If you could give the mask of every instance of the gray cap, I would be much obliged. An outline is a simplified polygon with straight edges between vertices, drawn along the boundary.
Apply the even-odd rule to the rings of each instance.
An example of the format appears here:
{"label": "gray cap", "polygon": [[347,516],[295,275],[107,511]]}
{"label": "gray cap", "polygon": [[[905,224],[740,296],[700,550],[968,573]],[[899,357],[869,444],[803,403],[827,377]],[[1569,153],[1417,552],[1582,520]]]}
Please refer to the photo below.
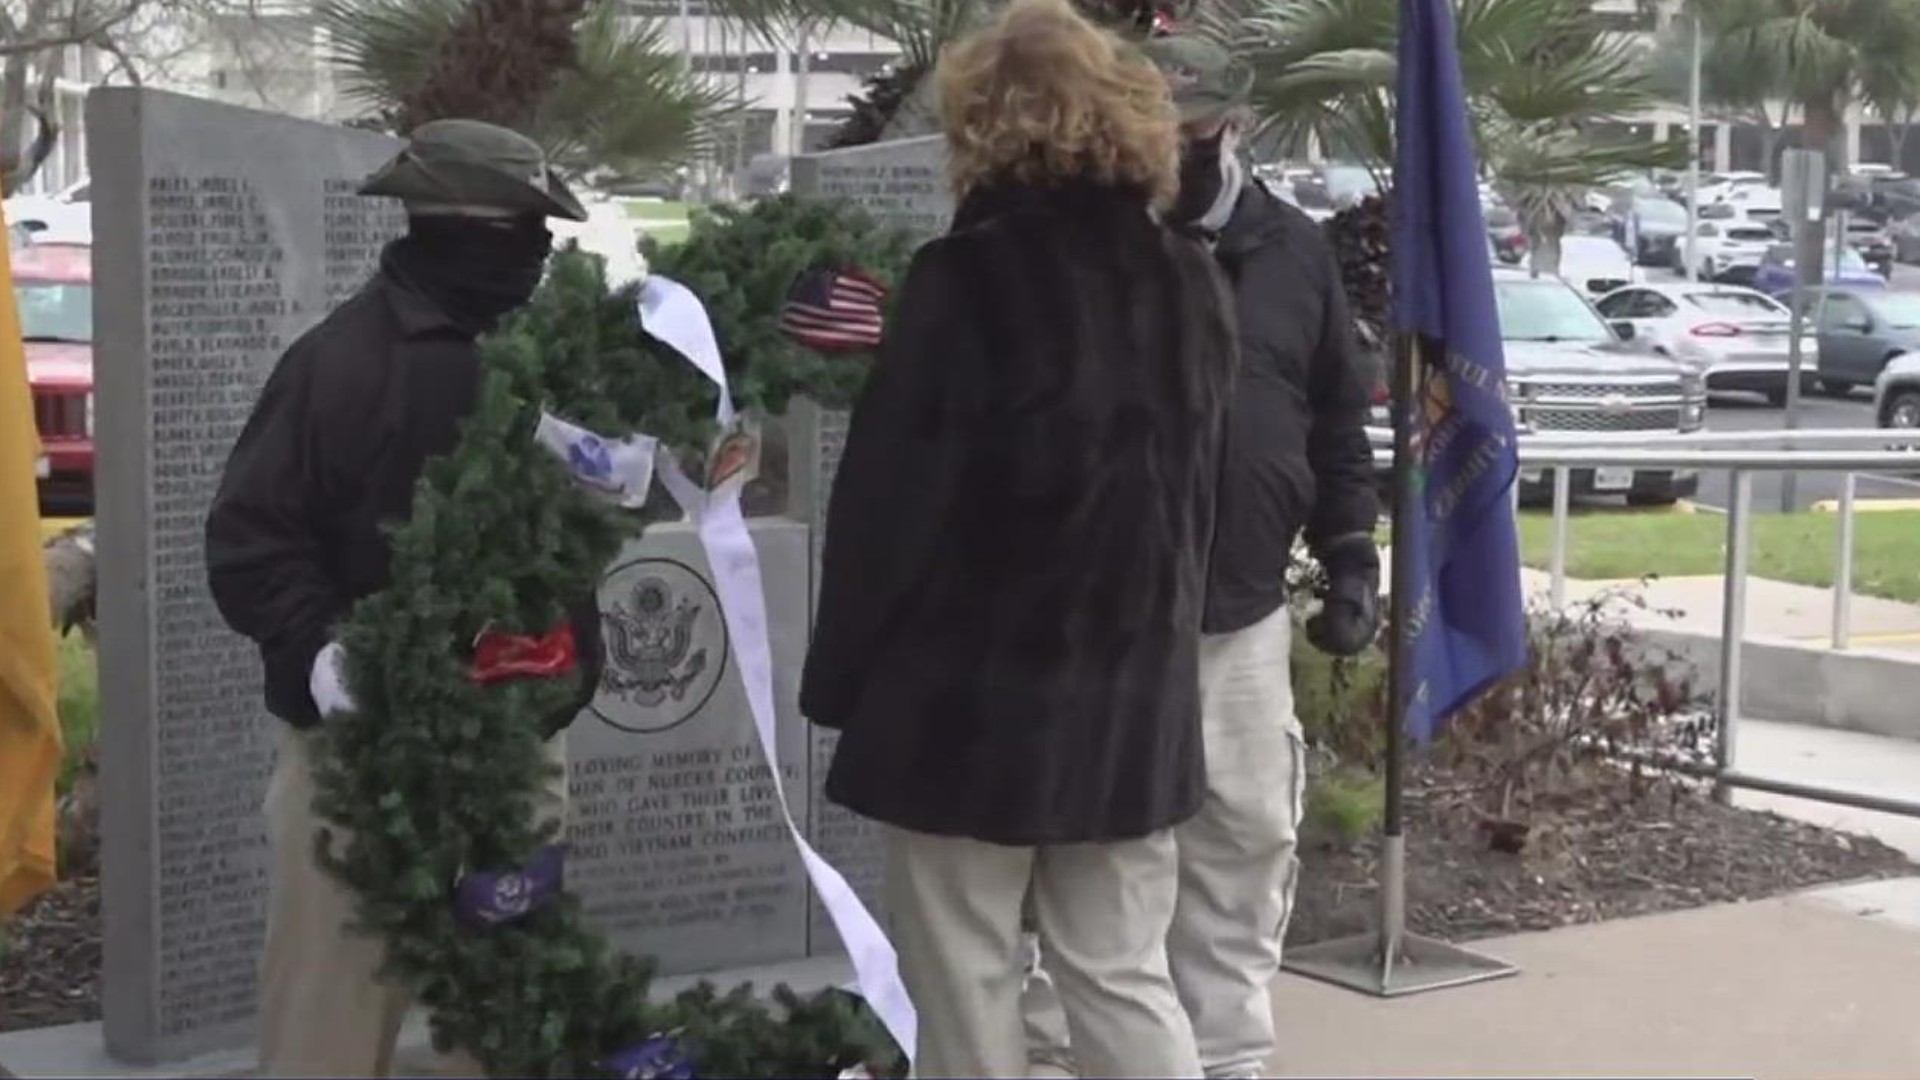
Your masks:
{"label": "gray cap", "polygon": [[445,119],[421,124],[410,133],[406,148],[361,186],[360,195],[396,197],[415,207],[478,208],[515,213],[531,213],[580,221],[588,218],[584,208],[549,164],[537,142],[509,129],[477,120]]}
{"label": "gray cap", "polygon": [[1252,70],[1232,57],[1227,50],[1211,40],[1191,35],[1170,35],[1148,39],[1140,46],[1160,70],[1172,88],[1174,102],[1184,122],[1204,121],[1248,103],[1254,78]]}

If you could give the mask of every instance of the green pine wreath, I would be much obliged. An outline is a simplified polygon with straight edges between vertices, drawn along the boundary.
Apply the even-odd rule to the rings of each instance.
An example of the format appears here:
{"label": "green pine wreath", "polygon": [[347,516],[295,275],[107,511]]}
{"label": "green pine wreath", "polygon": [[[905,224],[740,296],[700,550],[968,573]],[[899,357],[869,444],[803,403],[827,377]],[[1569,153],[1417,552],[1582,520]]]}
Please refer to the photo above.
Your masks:
{"label": "green pine wreath", "polygon": [[[538,719],[566,706],[576,691],[573,677],[477,685],[469,679],[469,644],[486,629],[539,635],[563,619],[563,599],[591,591],[624,542],[642,530],[645,516],[614,509],[584,494],[532,436],[542,408],[609,436],[644,431],[678,447],[704,447],[713,433],[715,387],[638,327],[635,286],[609,294],[599,259],[570,249],[555,256],[547,279],[530,305],[482,343],[483,389],[456,451],[427,465],[408,522],[392,531],[392,584],[356,606],[341,631],[357,712],[329,717],[316,763],[317,811],[350,839],[316,838],[321,860],[356,894],[360,930],[386,943],[385,975],[429,1010],[435,1046],[470,1052],[492,1077],[606,1076],[608,1056],[651,1039],[671,1039],[701,1077],[833,1077],[858,1064],[881,1076],[905,1075],[905,1059],[860,999],[833,989],[806,998],[779,986],[768,1004],[743,986],[723,994],[707,984],[667,1001],[649,1001],[651,964],[616,954],[584,921],[577,900],[564,896],[509,923],[478,929],[456,918],[452,888],[463,872],[512,870],[560,836],[558,826],[535,827],[535,800],[551,778]],[[778,411],[793,394],[810,393],[833,405],[849,401],[866,371],[866,358],[810,358],[777,334],[779,308],[794,274],[821,261],[857,262],[881,281],[897,280],[911,243],[846,207],[776,200],[701,218],[680,250],[655,253],[654,271],[685,283],[709,304],[742,409]]]}

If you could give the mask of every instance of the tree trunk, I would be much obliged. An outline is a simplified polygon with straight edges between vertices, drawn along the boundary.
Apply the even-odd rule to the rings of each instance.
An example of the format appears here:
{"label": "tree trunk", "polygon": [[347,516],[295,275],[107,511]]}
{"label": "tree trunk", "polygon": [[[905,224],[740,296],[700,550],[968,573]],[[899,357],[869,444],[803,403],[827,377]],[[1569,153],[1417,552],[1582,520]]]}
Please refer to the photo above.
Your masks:
{"label": "tree trunk", "polygon": [[1821,151],[1825,155],[1826,169],[1829,174],[1843,170],[1844,165],[1845,147],[1839,144],[1839,137],[1843,130],[1842,103],[1836,100],[1811,99],[1802,102],[1804,121],[1802,145],[1805,149]]}
{"label": "tree trunk", "polygon": [[1913,116],[1910,111],[1899,117],[1889,116],[1883,118],[1890,145],[1890,165],[1897,171],[1906,171],[1904,147],[1908,137]]}

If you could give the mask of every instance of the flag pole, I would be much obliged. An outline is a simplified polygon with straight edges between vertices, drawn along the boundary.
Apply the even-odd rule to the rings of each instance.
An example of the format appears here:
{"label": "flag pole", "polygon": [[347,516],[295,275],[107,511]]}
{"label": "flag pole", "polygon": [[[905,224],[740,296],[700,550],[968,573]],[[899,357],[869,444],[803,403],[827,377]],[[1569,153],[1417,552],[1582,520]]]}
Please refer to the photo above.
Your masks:
{"label": "flag pole", "polygon": [[1423,509],[1412,437],[1428,343],[1417,334],[1403,331],[1395,334],[1392,371],[1393,455],[1388,616],[1388,702],[1385,710],[1384,801],[1378,881],[1378,923],[1374,931],[1285,950],[1283,970],[1380,997],[1393,997],[1472,984],[1517,974],[1517,966],[1437,940],[1406,933],[1405,793],[1406,723],[1412,691],[1408,675],[1414,670],[1409,606],[1420,574],[1407,530]]}
{"label": "flag pole", "polygon": [[1405,927],[1404,742],[1410,689],[1407,676],[1413,669],[1407,605],[1417,586],[1413,544],[1405,542],[1408,525],[1419,511],[1413,443],[1413,414],[1418,402],[1422,344],[1418,334],[1404,331],[1394,334],[1392,413],[1393,428],[1388,625],[1388,699],[1385,711],[1384,800],[1379,889],[1380,984],[1391,986],[1394,966],[1402,948]]}

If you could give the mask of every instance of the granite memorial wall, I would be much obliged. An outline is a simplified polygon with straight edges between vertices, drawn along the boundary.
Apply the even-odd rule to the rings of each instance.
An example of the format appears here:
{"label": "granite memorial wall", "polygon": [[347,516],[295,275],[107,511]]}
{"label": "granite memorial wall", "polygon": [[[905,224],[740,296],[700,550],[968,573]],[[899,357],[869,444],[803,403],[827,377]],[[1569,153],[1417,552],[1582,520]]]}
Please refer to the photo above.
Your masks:
{"label": "granite memorial wall", "polygon": [[[945,136],[935,135],[866,145],[798,157],[792,164],[792,191],[806,198],[845,200],[861,207],[881,223],[900,228],[926,239],[945,232],[954,207],[945,177]],[[836,866],[875,915],[881,916],[884,867],[881,839],[876,825],[829,802],[821,792],[839,733],[815,728],[810,737],[812,787],[806,829],[820,854]],[[828,497],[846,435],[847,413],[797,401],[788,418],[791,511],[810,525],[811,566],[816,584]],[[841,948],[823,905],[815,898],[812,904],[810,954],[821,955]]]}

